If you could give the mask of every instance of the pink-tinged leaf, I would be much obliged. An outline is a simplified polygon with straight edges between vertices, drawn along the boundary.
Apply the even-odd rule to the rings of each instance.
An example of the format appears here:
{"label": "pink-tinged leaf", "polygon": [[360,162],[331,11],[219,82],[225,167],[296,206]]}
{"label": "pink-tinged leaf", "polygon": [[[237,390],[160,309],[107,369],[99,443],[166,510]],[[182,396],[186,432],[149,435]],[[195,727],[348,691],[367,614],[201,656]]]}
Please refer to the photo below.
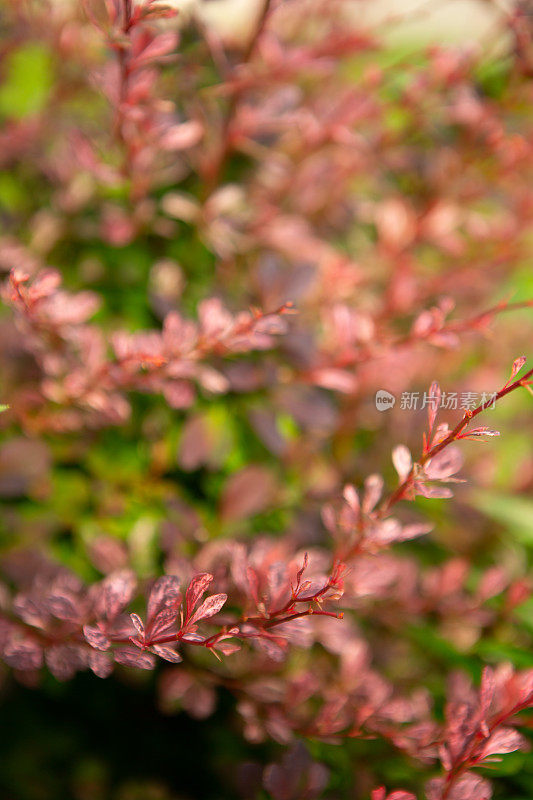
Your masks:
{"label": "pink-tinged leaf", "polygon": [[153,669],[155,665],[155,659],[151,654],[132,648],[122,648],[116,650],[114,653],[114,660],[121,665],[131,667],[149,670]]}
{"label": "pink-tinged leaf", "polygon": [[133,613],[130,616],[132,622],[137,632],[142,639],[144,636],[144,625],[140,617],[137,614]]}
{"label": "pink-tinged leaf", "polygon": [[150,593],[147,609],[147,626],[153,634],[154,623],[157,615],[159,624],[164,621],[170,622],[174,620],[178,614],[181,602],[180,582],[178,577],[174,575],[164,575],[155,581]]}
{"label": "pink-tinged leaf", "polygon": [[317,386],[334,391],[340,392],[344,394],[352,394],[357,388],[358,383],[355,375],[345,370],[330,368],[322,368],[324,369],[314,370],[311,376],[312,382]]}
{"label": "pink-tinged leaf", "polygon": [[83,633],[87,642],[94,648],[101,651],[109,650],[110,645],[110,641],[108,638],[97,626],[85,625],[83,628]]}
{"label": "pink-tinged leaf", "polygon": [[233,318],[219,298],[213,297],[202,300],[198,306],[198,317],[202,336],[208,339],[220,340],[224,334],[231,330],[233,323]]}
{"label": "pink-tinged leaf", "polygon": [[230,387],[230,383],[224,375],[218,371],[208,366],[203,366],[198,369],[198,382],[206,391],[216,394],[222,394],[228,391]]}
{"label": "pink-tinged leaf", "polygon": [[397,541],[407,541],[429,533],[433,529],[433,525],[429,523],[413,523],[408,525],[403,526],[398,538]]}
{"label": "pink-tinged leaf", "polygon": [[432,486],[426,486],[418,484],[416,486],[416,492],[429,499],[448,499],[454,496],[450,489],[446,487]]}
{"label": "pink-tinged leaf", "polygon": [[59,595],[55,595],[48,598],[47,605],[53,615],[59,619],[70,621],[77,621],[79,618],[79,612],[74,603],[69,597]]}
{"label": "pink-tinged leaf", "polygon": [[[272,335],[282,335],[288,332],[288,326],[286,320],[277,314],[267,314],[257,319],[254,325],[254,332],[259,334]],[[282,313],[299,313],[287,305],[282,309]]]}
{"label": "pink-tinged leaf", "polygon": [[303,562],[301,568],[297,571],[296,576],[296,585],[300,587],[301,580],[304,573],[308,566],[309,559],[307,551],[304,555]]}
{"label": "pink-tinged leaf", "polygon": [[440,404],[441,400],[441,392],[439,384],[435,381],[430,386],[428,398],[428,424],[429,436],[431,436]]}
{"label": "pink-tinged leaf", "polygon": [[514,360],[510,376],[508,383],[509,383],[513,380],[524,365],[526,363],[527,359],[524,355]]}
{"label": "pink-tinged leaf", "polygon": [[402,790],[395,790],[387,796],[386,800],[417,800],[415,795],[409,792]]}
{"label": "pink-tinged leaf", "polygon": [[31,300],[35,301],[54,293],[58,289],[62,282],[61,275],[57,270],[50,270],[52,269],[40,272],[31,285],[30,292]]}
{"label": "pink-tinged leaf", "polygon": [[424,470],[427,477],[433,480],[446,480],[461,469],[463,462],[463,458],[461,452],[456,447],[447,447],[432,458],[427,463]]}
{"label": "pink-tinged leaf", "polygon": [[524,749],[527,745],[527,740],[519,732],[512,728],[506,727],[501,727],[496,730],[484,744],[481,754],[481,758],[485,759],[494,755],[510,753],[519,749]]}
{"label": "pink-tinged leaf", "polygon": [[199,634],[193,633],[185,633],[181,638],[182,641],[197,644],[205,642],[206,637]]}
{"label": "pink-tinged leaf", "polygon": [[367,477],[364,483],[364,488],[365,490],[363,498],[362,507],[365,513],[372,511],[380,499],[382,494],[384,483],[382,476],[377,474],[375,474]]}
{"label": "pink-tinged leaf", "polygon": [[485,779],[471,773],[466,773],[455,781],[449,791],[444,778],[438,778],[430,780],[426,785],[425,789],[427,800],[443,800],[444,796],[449,800],[491,800],[492,796],[492,791],[490,783]]}
{"label": "pink-tinged leaf", "polygon": [[84,669],[88,663],[88,652],[86,648],[78,645],[68,644],[59,644],[48,648],[45,653],[45,662],[51,673],[60,681],[65,681],[71,679],[75,675],[77,671]]}
{"label": "pink-tinged leaf", "polygon": [[213,576],[209,573],[202,573],[193,577],[186,592],[186,602],[185,619],[188,621],[196,605],[213,580]]}
{"label": "pink-tinged leaf", "polygon": [[248,518],[264,510],[271,505],[276,493],[276,482],[271,471],[260,465],[249,465],[230,477],[223,490],[221,502],[221,516],[224,521],[235,521]]}
{"label": "pink-tinged leaf", "polygon": [[113,619],[120,613],[131,600],[135,591],[136,585],[136,578],[134,573],[130,570],[122,570],[108,576],[102,583],[103,598],[105,613],[108,619]]}
{"label": "pink-tinged leaf", "polygon": [[[309,799],[321,796],[328,782],[329,772],[323,765],[313,762],[305,746],[300,741],[284,754],[280,764],[269,764],[263,773],[263,786],[275,800],[299,800],[303,798]],[[286,741],[288,731],[286,731],[284,721],[271,719],[271,732],[274,736],[274,727],[280,737]]]}
{"label": "pink-tinged leaf", "polygon": [[487,724],[487,718],[494,695],[495,689],[494,671],[489,667],[485,667],[483,670],[480,691],[480,700],[481,722],[482,730],[485,736],[489,735]]}
{"label": "pink-tinged leaf", "polygon": [[407,447],[403,445],[398,445],[393,449],[392,456],[393,463],[401,482],[403,483],[410,473],[413,465],[411,454]]}
{"label": "pink-tinged leaf", "polygon": [[343,492],[343,496],[346,502],[355,514],[359,513],[360,506],[359,497],[357,492],[353,485],[345,485]]}
{"label": "pink-tinged leaf", "polygon": [[177,409],[189,408],[195,400],[195,391],[193,386],[189,381],[181,380],[169,380],[164,384],[163,393],[165,399],[170,407]]}
{"label": "pink-tinged leaf", "polygon": [[178,39],[177,34],[173,32],[164,32],[157,36],[135,57],[134,61],[136,66],[147,63],[151,61],[156,60],[169,54],[176,48]]}
{"label": "pink-tinged leaf", "polygon": [[101,678],[107,678],[112,672],[113,668],[113,664],[108,654],[105,654],[96,650],[91,650],[88,655],[88,665],[95,675]]}
{"label": "pink-tinged leaf", "polygon": [[203,135],[203,126],[198,120],[191,120],[169,128],[161,137],[160,140],[160,145],[163,149],[171,151],[177,151],[186,149],[199,143]]}
{"label": "pink-tinged leaf", "polygon": [[191,624],[210,618],[219,612],[227,600],[227,594],[221,593],[209,597],[203,602],[193,615],[190,621]]}
{"label": "pink-tinged leaf", "polygon": [[225,642],[216,643],[213,647],[217,650],[224,655],[229,656],[237,652],[241,649],[239,644],[225,641]]}
{"label": "pink-tinged leaf", "polygon": [[507,587],[509,583],[508,575],[505,569],[501,567],[495,566],[487,570],[482,576],[478,586],[476,594],[479,599],[483,602],[502,593]]}
{"label": "pink-tinged leaf", "polygon": [[39,669],[42,665],[43,661],[43,652],[41,647],[36,642],[29,640],[17,640],[7,644],[2,654],[3,659],[8,666],[22,671]]}
{"label": "pink-tinged leaf", "polygon": [[178,452],[178,462],[181,468],[187,471],[192,471],[197,469],[208,462],[214,448],[213,437],[209,427],[207,418],[204,416],[193,416],[188,419],[184,425]]}
{"label": "pink-tinged leaf", "polygon": [[416,800],[416,796],[409,792],[401,790],[396,790],[387,795],[386,792],[385,787],[380,787],[373,790],[371,796],[371,800]]}
{"label": "pink-tinged leaf", "polygon": [[165,660],[174,663],[179,663],[183,660],[180,654],[175,651],[171,647],[158,645],[154,645],[151,649],[153,653],[154,653]]}
{"label": "pink-tinged leaf", "polygon": [[467,430],[458,435],[456,439],[477,439],[481,438],[485,436],[492,437],[499,436],[500,432],[496,430],[483,426],[482,426],[469,430]]}

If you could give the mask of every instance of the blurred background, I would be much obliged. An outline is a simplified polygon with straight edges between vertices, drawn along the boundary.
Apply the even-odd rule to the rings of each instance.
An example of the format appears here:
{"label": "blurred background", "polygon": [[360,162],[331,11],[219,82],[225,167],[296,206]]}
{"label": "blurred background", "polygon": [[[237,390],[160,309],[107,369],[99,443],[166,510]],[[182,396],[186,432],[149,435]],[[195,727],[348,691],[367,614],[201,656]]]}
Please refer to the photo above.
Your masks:
{"label": "blurred background", "polygon": [[[533,275],[531,264],[533,204],[532,34],[527,4],[467,0],[352,1],[280,3],[261,43],[251,49],[264,6],[255,0],[171,0],[179,15],[154,22],[157,30],[179,32],[179,44],[158,63],[148,92],[139,80],[140,116],[118,121],[105,4],[97,0],[3,1],[0,6],[0,269],[5,277],[14,266],[33,275],[49,265],[58,269],[69,292],[93,291],[102,301],[94,319],[110,342],[114,332],[159,328],[169,309],[195,319],[201,299],[221,296],[233,312],[255,305],[268,310],[292,300],[300,310],[281,349],[220,366],[231,390],[222,395],[200,390],[189,407],[172,408],[161,396],[133,391],[119,426],[93,406],[66,411],[56,384],[50,389],[35,351],[16,328],[7,305],[0,310],[0,401],[12,407],[0,417],[0,556],[7,565],[15,553],[37,549],[90,582],[126,560],[143,579],[168,570],[209,542],[235,537],[247,541],[264,534],[323,546],[326,538],[319,510],[350,482],[359,485],[376,470],[395,486],[390,450],[400,442],[419,452],[425,410],[378,412],[375,391],[423,393],[434,378],[449,392],[493,392],[506,382],[514,358],[531,354]],[[165,667],[147,675],[123,669],[104,681],[84,673],[65,683],[48,674],[0,672],[0,795],[7,800],[169,800],[271,797],[261,783],[264,766],[283,757],[280,742],[243,737],[242,698],[230,692],[226,668],[215,665],[196,685],[165,693]],[[503,613],[504,599],[493,599],[487,616],[468,616],[462,593],[475,593],[482,571],[497,566],[506,573],[502,586],[528,585],[533,548],[533,470],[531,399],[524,390],[487,412],[485,423],[503,434],[486,444],[466,443],[464,474],[453,501],[417,499],[414,512],[435,524],[428,540],[407,544],[401,554],[421,575],[452,561],[465,576],[450,614],[431,610],[410,624],[398,598],[390,601],[409,635],[373,627],[373,615],[385,596],[357,599],[356,616],[382,670],[406,688],[425,682],[441,717],[447,674],[459,666],[477,679],[484,661],[532,668],[533,600],[526,599],[512,618]],[[380,740],[353,739],[339,745],[311,740],[309,754],[330,769],[325,797],[363,799],[378,782],[419,792],[427,772]],[[500,764],[496,799],[529,800],[533,795],[533,755],[515,753]],[[231,492],[232,480],[252,465],[258,469],[248,487],[250,503]],[[313,655],[302,649],[282,669],[314,668]],[[163,148],[157,138],[171,116],[175,138]],[[507,302],[522,306],[503,314],[490,309]]]}

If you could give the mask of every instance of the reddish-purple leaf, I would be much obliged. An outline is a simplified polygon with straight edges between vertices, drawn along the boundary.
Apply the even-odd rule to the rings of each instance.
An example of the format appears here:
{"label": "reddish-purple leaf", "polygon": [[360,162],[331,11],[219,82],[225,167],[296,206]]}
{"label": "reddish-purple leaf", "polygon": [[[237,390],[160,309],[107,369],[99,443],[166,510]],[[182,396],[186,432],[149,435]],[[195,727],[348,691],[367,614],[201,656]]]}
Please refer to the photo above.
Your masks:
{"label": "reddish-purple leaf", "polygon": [[210,618],[219,612],[227,600],[227,594],[221,593],[209,597],[203,602],[193,615],[190,621],[191,624]]}
{"label": "reddish-purple leaf", "polygon": [[223,490],[221,504],[221,515],[224,521],[235,521],[245,519],[266,509],[271,503],[274,498],[276,490],[276,482],[271,471],[261,465],[249,465],[230,477]]}
{"label": "reddish-purple leaf", "polygon": [[119,614],[131,600],[135,591],[137,581],[134,573],[130,570],[122,570],[108,576],[102,583],[102,587],[104,607],[107,618],[111,620]]}
{"label": "reddish-purple leaf", "polygon": [[183,660],[179,653],[178,653],[173,649],[171,647],[158,645],[151,646],[152,653],[153,652],[160,657],[172,663],[179,663]]}
{"label": "reddish-purple leaf", "polygon": [[110,641],[106,635],[101,631],[99,627],[90,625],[85,625],[83,628],[83,633],[87,642],[95,649],[103,651],[108,650],[110,646]]}
{"label": "reddish-purple leaf", "polygon": [[107,678],[112,672],[113,668],[113,664],[109,655],[110,654],[105,654],[96,650],[91,650],[88,654],[88,665],[95,675],[101,678]]}
{"label": "reddish-purple leaf", "polygon": [[141,638],[144,636],[144,625],[140,617],[136,613],[131,613],[130,616],[132,622],[137,632]]}
{"label": "reddish-purple leaf", "polygon": [[228,656],[238,652],[241,648],[239,644],[225,641],[223,642],[217,643],[212,647],[224,655]]}
{"label": "reddish-purple leaf", "polygon": [[184,425],[179,448],[178,459],[181,468],[187,471],[191,471],[197,469],[202,465],[207,463],[214,447],[213,437],[210,430],[207,417],[198,415],[189,418]]}
{"label": "reddish-purple leaf", "polygon": [[205,642],[206,637],[196,633],[185,633],[180,639],[185,642],[196,643],[196,644]]}
{"label": "reddish-purple leaf", "polygon": [[151,654],[132,648],[119,648],[114,653],[114,660],[118,663],[124,666],[132,667],[149,670],[153,669],[155,665],[155,659]]}
{"label": "reddish-purple leaf", "polygon": [[42,648],[35,642],[27,639],[23,640],[14,641],[6,645],[3,652],[3,659],[12,668],[25,671],[38,669],[42,666],[43,658]]}
{"label": "reddish-purple leaf", "polygon": [[68,621],[77,621],[80,615],[79,612],[71,598],[65,596],[55,595],[48,598],[47,603],[49,609],[53,615],[60,619]]}
{"label": "reddish-purple leaf", "polygon": [[213,576],[209,573],[201,573],[193,577],[186,592],[186,609],[185,618],[188,621],[197,603],[213,580]]}
{"label": "reddish-purple leaf", "polygon": [[161,632],[161,624],[172,623],[178,614],[181,602],[180,582],[178,577],[174,575],[166,575],[159,578],[154,584],[151,590],[147,608],[147,627],[152,635],[154,633],[155,621],[157,616],[157,626],[158,632]]}
{"label": "reddish-purple leaf", "polygon": [[58,680],[63,681],[71,679],[77,671],[85,668],[88,662],[88,652],[86,648],[82,648],[78,645],[66,644],[58,644],[47,649],[45,653],[45,658],[46,664],[52,673]]}

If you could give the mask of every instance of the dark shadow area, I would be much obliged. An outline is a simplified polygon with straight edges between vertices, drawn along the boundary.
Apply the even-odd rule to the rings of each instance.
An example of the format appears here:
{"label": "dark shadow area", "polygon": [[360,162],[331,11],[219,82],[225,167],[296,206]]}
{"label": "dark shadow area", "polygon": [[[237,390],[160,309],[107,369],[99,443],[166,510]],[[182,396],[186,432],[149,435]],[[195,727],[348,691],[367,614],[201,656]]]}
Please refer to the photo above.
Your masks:
{"label": "dark shadow area", "polygon": [[[221,694],[217,713],[208,723],[194,720],[184,714],[165,716],[157,710],[152,682],[134,690],[114,678],[103,681],[81,674],[69,683],[59,684],[48,678],[44,687],[35,690],[12,683],[5,692],[0,704],[0,797],[4,800],[163,800],[168,798],[218,800],[235,798],[235,763],[258,755],[257,749],[244,747],[237,730],[228,725],[233,700],[227,695]],[[232,774],[227,772],[227,764],[233,764]]]}

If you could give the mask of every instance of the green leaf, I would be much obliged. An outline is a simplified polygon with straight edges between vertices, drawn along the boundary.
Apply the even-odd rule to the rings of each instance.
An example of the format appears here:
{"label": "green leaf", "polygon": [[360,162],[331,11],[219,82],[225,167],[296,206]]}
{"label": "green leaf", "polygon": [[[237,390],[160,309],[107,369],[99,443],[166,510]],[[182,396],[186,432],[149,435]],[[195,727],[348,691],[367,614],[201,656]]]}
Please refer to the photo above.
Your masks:
{"label": "green leaf", "polygon": [[0,113],[9,118],[19,119],[39,113],[45,106],[49,96],[53,81],[53,72],[51,56],[49,52],[43,45],[36,43],[30,43],[16,50],[6,58],[4,68],[4,80],[0,90]]}
{"label": "green leaf", "polygon": [[485,514],[499,522],[512,532],[516,540],[524,544],[533,545],[533,500],[520,496],[497,494],[486,492],[478,492],[473,495],[473,505]]}

